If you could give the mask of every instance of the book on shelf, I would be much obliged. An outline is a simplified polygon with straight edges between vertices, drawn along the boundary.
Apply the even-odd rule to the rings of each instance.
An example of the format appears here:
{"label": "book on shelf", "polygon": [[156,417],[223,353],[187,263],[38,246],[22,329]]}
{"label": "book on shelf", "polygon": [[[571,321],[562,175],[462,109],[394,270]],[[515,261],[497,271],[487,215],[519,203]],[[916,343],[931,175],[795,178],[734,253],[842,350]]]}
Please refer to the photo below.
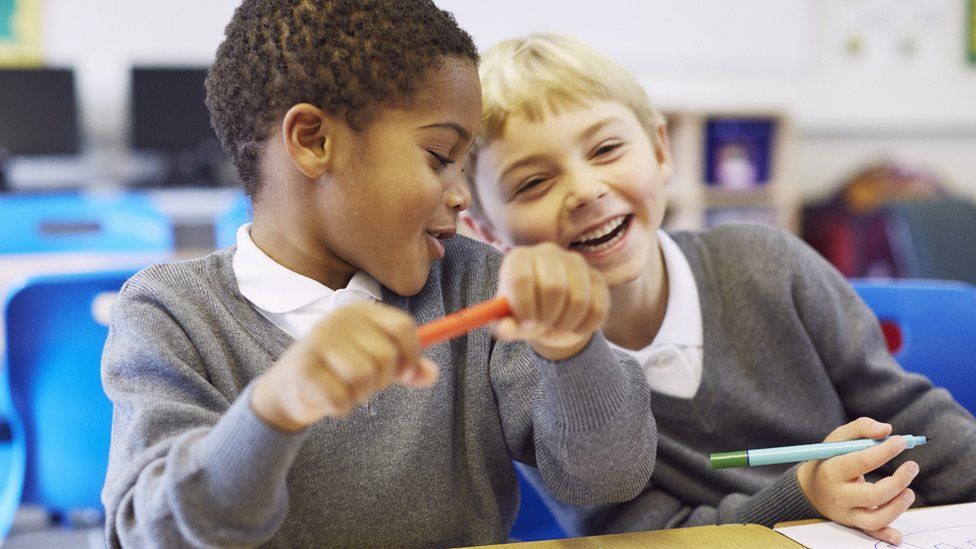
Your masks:
{"label": "book on shelf", "polygon": [[772,118],[752,118],[712,117],[707,120],[705,128],[705,170],[704,179],[707,187],[732,191],[749,191],[766,185],[771,179],[772,150],[776,123]]}

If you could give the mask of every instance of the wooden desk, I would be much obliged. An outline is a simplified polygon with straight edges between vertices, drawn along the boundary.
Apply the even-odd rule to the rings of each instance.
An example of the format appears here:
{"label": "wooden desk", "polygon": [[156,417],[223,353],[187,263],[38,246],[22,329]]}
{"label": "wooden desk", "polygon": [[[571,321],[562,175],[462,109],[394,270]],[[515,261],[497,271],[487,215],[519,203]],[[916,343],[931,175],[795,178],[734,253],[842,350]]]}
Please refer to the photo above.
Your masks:
{"label": "wooden desk", "polygon": [[671,548],[723,548],[760,549],[773,548],[802,549],[803,546],[768,528],[759,525],[747,524],[707,526],[577,538],[486,546],[498,549],[620,549],[638,547]]}

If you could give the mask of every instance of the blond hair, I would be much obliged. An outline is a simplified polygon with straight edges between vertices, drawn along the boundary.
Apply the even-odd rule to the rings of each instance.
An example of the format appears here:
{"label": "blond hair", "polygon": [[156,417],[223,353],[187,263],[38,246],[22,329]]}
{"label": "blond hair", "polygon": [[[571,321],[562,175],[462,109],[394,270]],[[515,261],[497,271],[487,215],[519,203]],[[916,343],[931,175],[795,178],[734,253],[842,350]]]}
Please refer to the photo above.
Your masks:
{"label": "blond hair", "polygon": [[[482,54],[479,70],[481,80],[483,101],[482,119],[478,137],[467,158],[466,167],[470,183],[474,186],[474,170],[480,148],[501,135],[508,119],[513,116],[522,116],[533,123],[553,114],[582,106],[591,101],[616,101],[629,108],[652,140],[656,141],[656,130],[665,124],[665,120],[653,107],[644,90],[631,73],[604,55],[577,39],[555,34],[533,34],[529,36],[501,41]],[[486,223],[477,199],[477,192],[472,192],[471,212]]]}

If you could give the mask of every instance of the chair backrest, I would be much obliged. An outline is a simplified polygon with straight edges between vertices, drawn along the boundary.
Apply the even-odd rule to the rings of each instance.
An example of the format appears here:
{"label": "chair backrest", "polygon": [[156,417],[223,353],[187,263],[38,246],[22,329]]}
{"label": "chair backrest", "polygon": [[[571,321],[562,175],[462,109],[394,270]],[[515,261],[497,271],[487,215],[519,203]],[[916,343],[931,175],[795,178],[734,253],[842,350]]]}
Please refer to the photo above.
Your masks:
{"label": "chair backrest", "polygon": [[0,364],[3,369],[0,373],[0,540],[5,539],[11,527],[19,506],[24,481],[26,450],[22,425],[14,409],[9,389],[6,358]]}
{"label": "chair backrest", "polygon": [[53,513],[65,516],[74,511],[101,510],[100,494],[107,465],[111,427],[112,407],[102,388],[100,372],[101,355],[107,335],[108,312],[121,286],[134,270],[37,276],[10,293],[4,312],[7,359],[6,378],[17,424],[26,446],[22,503],[44,506]]}
{"label": "chair backrest", "polygon": [[69,251],[133,251],[156,252],[172,251],[173,245],[172,221],[146,195],[134,193],[53,193],[49,194],[0,195],[0,218],[2,225],[0,232],[0,253],[64,252]]}
{"label": "chair backrest", "polygon": [[513,525],[510,537],[514,540],[523,541],[534,541],[562,539],[568,536],[555,518],[536,489],[522,471],[531,471],[530,467],[519,463],[514,463],[519,485],[520,495],[520,503],[519,512]]}
{"label": "chair backrest", "polygon": [[236,243],[236,233],[240,226],[251,221],[251,201],[244,194],[240,194],[233,202],[230,207],[217,217],[214,224],[215,230],[215,240],[217,248],[224,248],[232,245]]}
{"label": "chair backrest", "polygon": [[900,334],[901,347],[893,350],[894,356],[905,370],[924,374],[936,384],[949,390],[957,401],[976,415],[976,290],[976,286],[961,282],[926,280],[853,280],[852,285],[882,323],[896,326]]}
{"label": "chair backrest", "polygon": [[925,201],[891,203],[885,207],[887,230],[893,257],[899,277],[955,280],[976,283],[976,244],[972,239],[976,231],[976,202],[951,198],[939,198]]}

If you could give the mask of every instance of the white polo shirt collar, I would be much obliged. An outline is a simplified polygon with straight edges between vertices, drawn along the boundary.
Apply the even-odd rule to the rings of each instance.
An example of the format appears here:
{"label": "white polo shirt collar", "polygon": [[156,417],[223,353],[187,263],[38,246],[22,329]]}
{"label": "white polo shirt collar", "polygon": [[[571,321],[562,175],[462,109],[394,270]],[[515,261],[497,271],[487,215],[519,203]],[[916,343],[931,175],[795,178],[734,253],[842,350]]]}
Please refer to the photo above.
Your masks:
{"label": "white polo shirt collar", "polygon": [[382,288],[379,282],[363,271],[355,273],[346,288],[334,290],[317,281],[288,269],[277,263],[255,245],[249,234],[251,225],[246,223],[237,231],[237,246],[232,263],[233,269],[241,294],[260,312],[277,326],[296,338],[303,336],[318,321],[337,308],[359,300],[368,299],[382,302]]}
{"label": "white polo shirt collar", "polygon": [[683,253],[671,237],[662,231],[658,231],[658,239],[668,276],[668,301],[662,325],[652,342],[642,349],[636,350],[627,349],[610,343],[614,347],[633,356],[644,369],[651,389],[656,392],[680,398],[692,398],[700,386],[703,368],[703,329],[699,294],[691,267]]}
{"label": "white polo shirt collar", "polygon": [[683,253],[673,239],[663,231],[658,231],[658,237],[668,275],[668,302],[663,323],[651,345],[673,344],[680,347],[689,346],[701,347],[703,343],[703,329],[699,295],[695,279],[689,263]]}

